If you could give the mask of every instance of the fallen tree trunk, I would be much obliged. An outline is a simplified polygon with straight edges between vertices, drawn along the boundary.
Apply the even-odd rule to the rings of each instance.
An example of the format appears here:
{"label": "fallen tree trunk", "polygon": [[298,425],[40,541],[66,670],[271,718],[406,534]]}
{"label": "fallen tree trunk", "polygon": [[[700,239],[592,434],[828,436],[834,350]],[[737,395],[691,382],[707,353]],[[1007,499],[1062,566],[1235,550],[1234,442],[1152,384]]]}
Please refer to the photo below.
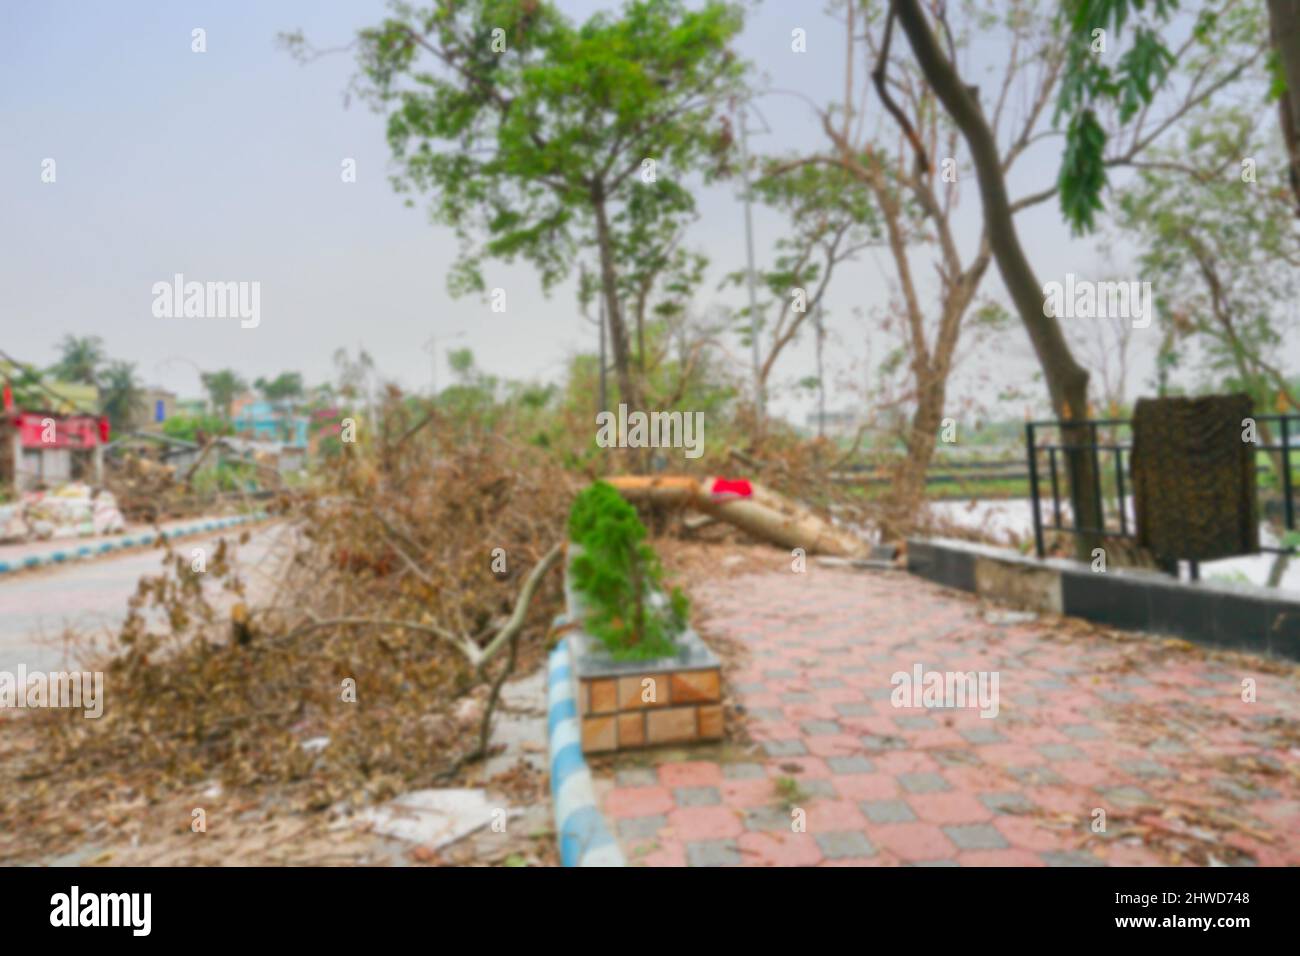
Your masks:
{"label": "fallen tree trunk", "polygon": [[770,489],[751,483],[752,495],[742,497],[734,495],[715,496],[711,493],[712,479],[702,481],[686,476],[617,476],[604,479],[632,503],[645,503],[663,507],[693,508],[719,520],[725,521],[762,540],[787,548],[803,548],[807,553],[847,557],[865,556],[870,550],[869,543],[849,531],[836,527],[811,511]]}

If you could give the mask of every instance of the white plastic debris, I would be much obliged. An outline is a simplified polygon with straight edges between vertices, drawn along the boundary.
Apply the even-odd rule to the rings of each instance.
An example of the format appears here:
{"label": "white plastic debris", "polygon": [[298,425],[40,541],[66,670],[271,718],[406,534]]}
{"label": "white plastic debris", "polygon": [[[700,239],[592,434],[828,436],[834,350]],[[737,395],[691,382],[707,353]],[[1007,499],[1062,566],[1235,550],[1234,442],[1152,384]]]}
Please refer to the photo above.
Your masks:
{"label": "white plastic debris", "polygon": [[984,619],[986,623],[997,625],[1009,625],[1034,622],[1038,620],[1039,615],[1034,612],[1006,611],[989,611],[984,614]]}
{"label": "white plastic debris", "polygon": [[501,808],[490,803],[483,789],[433,789],[410,792],[378,807],[366,810],[358,818],[361,822],[370,824],[373,832],[420,845],[440,848],[492,823]]}
{"label": "white plastic debris", "polygon": [[21,503],[0,504],[0,541],[21,541],[26,539],[30,533],[24,514],[24,509]]}
{"label": "white plastic debris", "polygon": [[112,493],[104,489],[96,491],[83,482],[68,482],[51,490],[26,492],[19,501],[0,507],[0,540],[42,540],[75,538],[118,533],[126,530],[125,520]]}
{"label": "white plastic debris", "polygon": [[93,532],[97,535],[102,535],[118,533],[126,530],[125,520],[118,506],[114,495],[106,490],[102,490],[94,500],[93,517]]}

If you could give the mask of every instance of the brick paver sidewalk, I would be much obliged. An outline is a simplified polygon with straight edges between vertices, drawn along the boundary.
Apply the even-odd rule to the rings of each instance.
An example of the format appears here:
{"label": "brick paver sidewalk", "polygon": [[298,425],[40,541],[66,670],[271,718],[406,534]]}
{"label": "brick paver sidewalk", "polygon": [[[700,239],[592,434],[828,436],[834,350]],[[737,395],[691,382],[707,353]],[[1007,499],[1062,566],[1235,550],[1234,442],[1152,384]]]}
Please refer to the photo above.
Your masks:
{"label": "brick paver sidewalk", "polygon": [[[704,635],[725,635],[747,646],[749,659],[726,675],[754,746],[620,755],[599,783],[602,804],[632,863],[648,865],[1021,865],[1300,864],[1300,668],[1239,656],[1219,655],[1153,637],[1111,638],[1076,622],[991,623],[975,600],[899,573],[855,573],[812,567],[804,574],[777,571],[709,581],[693,590]],[[975,709],[895,708],[891,675],[929,670],[998,673],[998,716],[985,720]],[[1256,702],[1243,702],[1243,679],[1255,681]],[[801,810],[806,830],[794,831]]]}

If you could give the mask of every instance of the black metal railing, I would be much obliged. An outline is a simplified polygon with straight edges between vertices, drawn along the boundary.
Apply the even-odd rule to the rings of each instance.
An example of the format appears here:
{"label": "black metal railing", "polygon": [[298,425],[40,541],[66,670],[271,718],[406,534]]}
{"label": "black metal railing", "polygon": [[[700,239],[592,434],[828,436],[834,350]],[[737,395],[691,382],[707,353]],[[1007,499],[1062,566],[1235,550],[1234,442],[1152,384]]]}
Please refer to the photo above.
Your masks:
{"label": "black metal railing", "polygon": [[[1104,535],[1110,537],[1135,538],[1136,529],[1128,508],[1128,489],[1131,485],[1132,422],[1127,419],[1099,419],[1067,423],[1054,420],[1027,422],[1025,428],[1032,515],[1037,555],[1045,557],[1045,532],[1052,531],[1068,534]],[[1256,423],[1277,423],[1277,434],[1270,444],[1255,444],[1256,451],[1277,452],[1281,455],[1280,493],[1284,525],[1288,531],[1296,530],[1295,484],[1292,473],[1292,452],[1300,452],[1300,414],[1254,415]],[[1070,452],[1080,448],[1091,457],[1101,528],[1081,527],[1072,512],[1067,520],[1063,519],[1062,502],[1068,502],[1068,490],[1061,472]],[[1060,435],[1066,426],[1087,429],[1087,440],[1081,444],[1066,444]],[[1052,521],[1044,523],[1042,482],[1050,482]],[[1295,547],[1261,547],[1260,551],[1272,553],[1295,553]],[[1043,430],[1054,430],[1056,440],[1044,442],[1041,438]],[[1046,454],[1046,475],[1040,465],[1040,458]],[[1267,465],[1257,465],[1257,472],[1271,472]],[[1110,457],[1103,470],[1103,455]],[[1102,441],[1102,429],[1109,432]]]}

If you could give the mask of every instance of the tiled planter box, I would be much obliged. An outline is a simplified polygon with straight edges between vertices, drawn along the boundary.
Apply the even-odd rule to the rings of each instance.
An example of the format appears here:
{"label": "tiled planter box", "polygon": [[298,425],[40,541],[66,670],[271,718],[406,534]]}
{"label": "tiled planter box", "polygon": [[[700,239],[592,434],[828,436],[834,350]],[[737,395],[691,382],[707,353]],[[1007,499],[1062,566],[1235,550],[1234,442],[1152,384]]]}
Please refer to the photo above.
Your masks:
{"label": "tiled planter box", "polygon": [[[677,639],[678,653],[671,657],[616,662],[600,640],[583,632],[584,609],[581,596],[572,589],[566,566],[565,584],[567,616],[572,628],[568,635],[573,661],[573,678],[581,728],[581,744],[584,754],[722,739],[721,662],[690,627]],[[570,545],[570,560],[578,546]]]}

